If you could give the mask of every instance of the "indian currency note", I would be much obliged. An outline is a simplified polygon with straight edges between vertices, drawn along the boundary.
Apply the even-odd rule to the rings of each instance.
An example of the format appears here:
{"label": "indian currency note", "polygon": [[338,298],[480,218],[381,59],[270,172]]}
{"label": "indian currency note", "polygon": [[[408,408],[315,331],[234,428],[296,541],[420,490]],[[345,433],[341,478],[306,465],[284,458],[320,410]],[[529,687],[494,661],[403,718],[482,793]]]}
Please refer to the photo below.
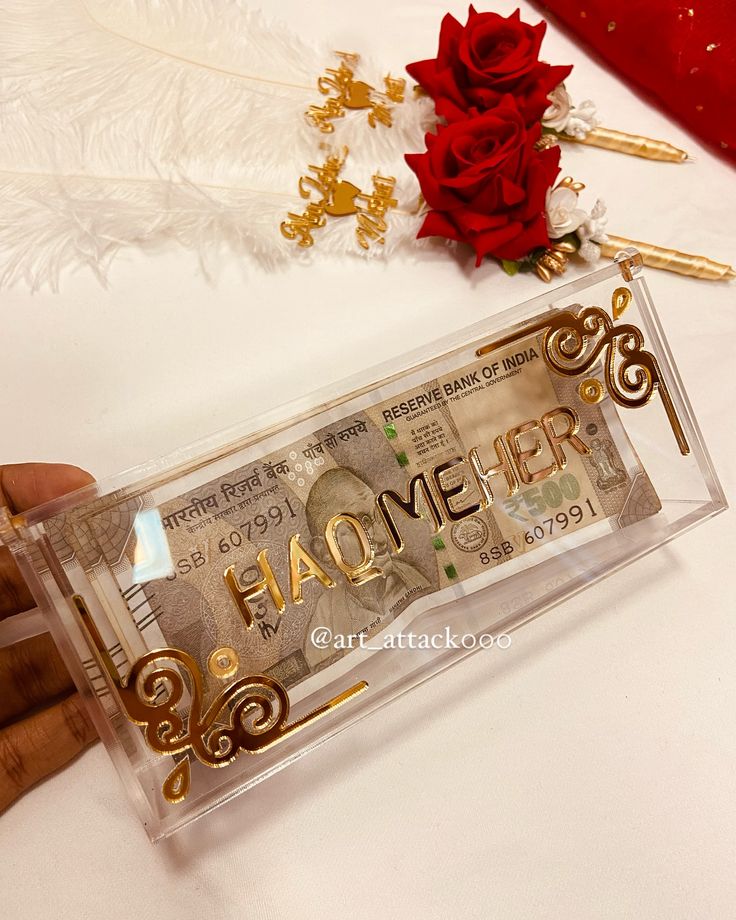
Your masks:
{"label": "indian currency note", "polygon": [[[94,557],[94,578],[120,585],[126,613],[133,618],[126,638],[118,635],[116,652],[135,655],[136,631],[145,635],[144,649],[156,641],[191,653],[206,674],[207,657],[219,646],[236,649],[243,673],[270,673],[289,688],[342,658],[351,649],[316,648],[310,638],[316,627],[326,626],[333,635],[374,637],[410,609],[415,601],[471,579],[484,585],[496,579],[495,568],[528,556],[530,561],[554,550],[553,543],[592,527],[608,529],[627,526],[658,512],[660,503],[609,398],[592,405],[580,400],[577,379],[558,376],[544,364],[539,336],[532,335],[366,409],[341,418],[275,451],[156,507],[148,507],[145,497],[84,518],[87,559]],[[377,509],[376,496],[389,488],[405,496],[411,479],[476,448],[485,467],[498,463],[493,441],[556,408],[574,405],[579,421],[578,435],[590,452],[582,453],[565,444],[565,468],[508,494],[499,475],[494,503],[434,531],[429,520],[398,515],[405,548],[397,554]],[[370,535],[380,576],[356,587],[337,569],[324,534],[331,516],[346,512],[358,519]],[[252,622],[248,628],[223,574],[230,566],[238,586],[251,585],[264,577],[258,556],[264,552],[287,603],[281,614],[267,590],[250,602]],[[291,603],[289,541],[293,535],[334,583],[328,588],[315,577],[301,584],[301,603]],[[546,469],[555,459],[538,426],[518,433],[518,447],[531,453],[525,467],[531,473]],[[480,503],[480,485],[461,463],[445,472],[444,486],[466,485],[457,507]],[[166,571],[156,577],[149,565],[159,551]],[[148,513],[149,535],[140,524]]]}

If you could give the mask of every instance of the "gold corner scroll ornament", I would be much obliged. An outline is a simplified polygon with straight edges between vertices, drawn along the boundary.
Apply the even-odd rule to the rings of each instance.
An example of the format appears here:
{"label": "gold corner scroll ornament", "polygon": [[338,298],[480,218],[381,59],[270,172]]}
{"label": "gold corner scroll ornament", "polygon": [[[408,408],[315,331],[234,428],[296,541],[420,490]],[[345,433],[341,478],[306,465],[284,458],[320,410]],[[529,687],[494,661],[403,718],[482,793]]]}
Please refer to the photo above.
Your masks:
{"label": "gold corner scroll ornament", "polygon": [[[605,351],[605,387],[613,401],[624,408],[640,408],[647,404],[658,391],[681,454],[689,455],[690,448],[654,354],[643,350],[644,338],[640,330],[632,324],[616,325],[601,307],[581,307],[577,314],[571,310],[556,312],[509,335],[476,350],[479,357],[536,333],[543,333],[542,352],[546,365],[560,376],[575,377],[586,373]],[[612,295],[612,311],[618,318],[631,301],[631,292],[624,288],[617,288]],[[591,381],[583,381],[587,386],[585,401],[598,401]]]}
{"label": "gold corner scroll ornament", "polygon": [[[150,749],[161,755],[191,754],[205,766],[217,768],[229,765],[242,753],[258,754],[281,742],[367,689],[367,682],[360,681],[292,723],[288,723],[290,705],[287,691],[279,681],[268,675],[247,676],[231,682],[203,712],[204,687],[202,674],[194,658],[182,650],[174,648],[155,649],[136,659],[126,678],[122,680],[81,595],[73,595],[72,600],[125,713],[129,720],[144,727],[144,736]],[[171,804],[183,801],[190,789],[190,763],[187,755],[174,768],[162,784],[162,794]],[[190,698],[188,715],[184,718],[176,708],[188,688]],[[229,649],[217,649],[213,655],[216,666],[220,658],[234,661]],[[181,671],[188,672],[189,686],[185,686]],[[228,667],[223,660],[220,665],[224,674]]]}

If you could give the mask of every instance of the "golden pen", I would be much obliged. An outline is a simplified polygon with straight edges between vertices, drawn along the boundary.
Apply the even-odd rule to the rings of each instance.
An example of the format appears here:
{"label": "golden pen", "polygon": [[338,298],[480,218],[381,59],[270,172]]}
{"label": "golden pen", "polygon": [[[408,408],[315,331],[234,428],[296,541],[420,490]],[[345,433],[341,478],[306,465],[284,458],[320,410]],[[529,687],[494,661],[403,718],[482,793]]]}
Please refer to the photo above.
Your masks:
{"label": "golden pen", "polygon": [[601,255],[611,259],[621,250],[631,246],[639,250],[645,265],[705,280],[730,280],[736,277],[736,272],[731,266],[716,262],[703,256],[689,254],[667,248],[608,234],[608,241],[601,245]]}
{"label": "golden pen", "polygon": [[590,130],[584,138],[576,138],[566,134],[559,134],[561,139],[612,150],[648,159],[672,162],[684,162],[689,159],[688,154],[670,143],[599,126]]}

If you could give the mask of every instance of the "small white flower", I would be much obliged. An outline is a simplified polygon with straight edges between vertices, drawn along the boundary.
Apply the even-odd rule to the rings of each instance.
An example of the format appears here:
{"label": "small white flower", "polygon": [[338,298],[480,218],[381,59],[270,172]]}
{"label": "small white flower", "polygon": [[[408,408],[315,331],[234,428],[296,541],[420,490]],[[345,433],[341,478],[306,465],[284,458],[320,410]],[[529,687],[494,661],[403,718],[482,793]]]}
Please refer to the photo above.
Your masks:
{"label": "small white flower", "polygon": [[589,240],[585,240],[581,244],[577,252],[580,257],[586,262],[593,263],[599,260],[600,254],[600,246],[596,243]]}
{"label": "small white flower", "polygon": [[589,240],[598,243],[607,241],[606,229],[607,221],[605,202],[598,198],[591,212],[589,217],[578,226],[577,233],[582,241]]}
{"label": "small white flower", "polygon": [[550,104],[542,116],[542,126],[581,140],[595,127],[600,123],[596,115],[596,105],[590,100],[585,100],[579,106],[574,106],[570,96],[563,84],[559,84],[548,97]]}
{"label": "small white flower", "polygon": [[548,127],[556,131],[563,132],[568,122],[572,103],[563,83],[561,83],[549,94],[548,98],[550,105],[545,111],[542,117],[542,123],[544,127]]}
{"label": "small white flower", "polygon": [[581,242],[578,253],[582,259],[588,262],[596,262],[600,255],[600,244],[608,240],[605,230],[607,223],[606,204],[599,198],[593,208],[590,215],[577,229],[577,234]]}
{"label": "small white flower", "polygon": [[589,217],[584,210],[577,208],[578,200],[578,193],[569,188],[561,187],[547,190],[546,203],[546,218],[547,228],[550,239],[559,239],[567,234],[575,232]]}
{"label": "small white flower", "polygon": [[584,139],[587,134],[594,128],[598,126],[599,121],[596,115],[596,105],[590,100],[585,100],[578,106],[572,108],[564,129],[565,133],[579,140]]}

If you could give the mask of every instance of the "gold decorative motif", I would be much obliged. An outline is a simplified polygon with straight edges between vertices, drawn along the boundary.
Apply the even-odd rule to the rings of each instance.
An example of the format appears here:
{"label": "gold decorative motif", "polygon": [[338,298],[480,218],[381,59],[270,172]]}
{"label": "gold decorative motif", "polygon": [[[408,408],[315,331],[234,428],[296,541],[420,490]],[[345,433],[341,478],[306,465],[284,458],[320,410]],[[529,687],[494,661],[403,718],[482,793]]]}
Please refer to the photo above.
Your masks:
{"label": "gold decorative motif", "polygon": [[[343,148],[342,155],[329,155],[322,166],[310,165],[308,174],[301,177],[298,185],[300,196],[310,201],[302,215],[290,211],[280,227],[282,235],[290,240],[296,240],[301,249],[310,247],[314,244],[313,230],[325,227],[327,217],[341,217],[357,214],[356,238],[361,248],[368,249],[372,241],[383,245],[388,225],[385,215],[389,209],[398,205],[397,199],[393,197],[396,178],[373,174],[373,190],[366,194],[357,186],[349,181],[338,178],[349,149]],[[310,197],[316,192],[319,197],[314,200]]]}
{"label": "gold decorative motif", "polygon": [[584,183],[574,180],[571,176],[566,176],[555,186],[555,190],[559,188],[568,188],[577,193],[583,191],[586,187]]}
{"label": "gold decorative motif", "polygon": [[579,384],[578,391],[581,399],[588,404],[595,404],[601,401],[604,395],[604,388],[601,382],[595,378],[587,378]]}
{"label": "gold decorative motif", "polygon": [[549,133],[543,133],[535,144],[535,150],[539,151],[550,148],[559,144],[559,139],[557,135]]}
{"label": "gold decorative motif", "polygon": [[172,804],[177,804],[185,799],[190,789],[191,783],[191,770],[188,756],[182,759],[166,778],[162,786],[162,794],[167,801]]}
{"label": "gold decorative motif", "polygon": [[[685,456],[691,452],[655,356],[643,349],[644,338],[640,330],[631,324],[616,326],[604,310],[595,306],[581,308],[577,314],[569,310],[556,312],[476,351],[478,357],[536,333],[543,333],[542,352],[546,364],[561,376],[574,377],[586,373],[605,352],[605,386],[610,397],[623,408],[637,408],[646,405],[658,391],[681,453]],[[622,289],[617,289],[613,296],[615,309],[615,298]]]}
{"label": "gold decorative motif", "polygon": [[358,209],[355,203],[355,199],[361,192],[360,188],[345,180],[341,180],[333,188],[330,201],[325,205],[325,212],[332,216],[344,216],[356,213]]}
{"label": "gold decorative motif", "polygon": [[307,120],[322,133],[333,133],[335,129],[333,122],[337,119],[345,116],[345,110],[369,109],[367,118],[369,124],[373,129],[380,123],[387,127],[392,127],[392,107],[389,103],[402,103],[404,99],[406,81],[401,78],[395,78],[388,74],[384,79],[384,92],[380,91],[364,81],[355,79],[355,70],[360,60],[358,55],[353,53],[335,52],[342,60],[337,68],[328,68],[323,75],[318,78],[317,87],[321,94],[329,97],[322,106],[311,104],[305,113]]}
{"label": "gold decorative motif", "polygon": [[373,184],[373,192],[368,195],[361,193],[358,197],[361,203],[357,218],[356,236],[359,244],[363,249],[368,249],[372,240],[382,245],[385,243],[385,236],[388,226],[385,216],[389,209],[397,207],[398,201],[393,197],[396,181],[395,177],[384,177],[379,174],[374,174],[372,178]]}
{"label": "gold decorative motif", "polygon": [[[216,768],[227,766],[243,752],[255,754],[269,749],[367,689],[367,682],[360,681],[301,718],[289,724],[289,699],[285,687],[273,677],[265,675],[243,677],[229,684],[203,712],[204,691],[202,675],[195,659],[183,650],[172,648],[153,649],[135,661],[125,679],[121,679],[82,597],[75,594],[72,599],[97,652],[99,662],[107,672],[128,720],[142,726],[148,746],[157,754],[170,755],[190,752],[205,766]],[[183,759],[164,781],[162,792],[167,801],[178,802],[185,798],[189,788],[189,763]],[[189,675],[189,708],[184,718],[177,708],[187,688],[181,671]]]}
{"label": "gold decorative motif", "polygon": [[535,272],[540,279],[546,282],[550,282],[553,274],[560,275],[564,273],[567,267],[570,255],[577,250],[573,243],[563,240],[552,241],[551,246],[538,256],[534,265]]}
{"label": "gold decorative motif", "polygon": [[566,269],[568,263],[569,251],[563,248],[558,248],[557,244],[553,242],[552,246],[544,251],[536,260],[534,264],[534,268],[535,272],[540,279],[546,282],[550,282],[553,274],[558,275],[562,275]]}
{"label": "gold decorative motif", "polygon": [[376,101],[372,104],[371,111],[367,117],[370,127],[375,128],[380,123],[388,127],[392,127],[392,117],[390,108],[386,103]]}
{"label": "gold decorative motif", "polygon": [[612,298],[612,312],[613,318],[616,322],[621,317],[631,303],[632,297],[631,291],[628,288],[620,287],[614,291]]}
{"label": "gold decorative motif", "polygon": [[303,248],[311,247],[314,242],[312,231],[325,226],[326,222],[324,215],[324,206],[320,206],[321,203],[310,203],[302,215],[292,212],[288,212],[288,220],[283,222],[280,229],[283,236],[290,240],[298,240],[298,245]]}
{"label": "gold decorative motif", "polygon": [[323,106],[310,105],[306,113],[308,120],[323,133],[330,133],[334,132],[333,120],[344,116],[344,108],[337,98],[329,98]]}
{"label": "gold decorative motif", "polygon": [[402,78],[394,78],[388,73],[384,79],[385,94],[389,100],[396,103],[400,103],[404,102],[405,96],[406,80]]}
{"label": "gold decorative motif", "polygon": [[326,222],[325,216],[328,205],[335,205],[334,196],[338,181],[339,174],[343,167],[348,151],[345,147],[342,154],[329,155],[322,166],[309,165],[308,169],[312,174],[303,175],[299,181],[299,193],[302,198],[310,199],[313,190],[320,196],[317,200],[310,200],[305,210],[301,215],[294,212],[289,212],[286,220],[281,223],[280,228],[282,235],[289,240],[296,240],[301,249],[311,247],[314,242],[312,231],[325,226]]}
{"label": "gold decorative motif", "polygon": [[235,649],[224,646],[213,651],[208,659],[208,671],[215,677],[219,679],[227,679],[235,675],[239,667],[239,656]]}
{"label": "gold decorative motif", "polygon": [[360,54],[356,52],[334,51],[335,55],[351,68],[355,69],[358,65],[360,61]]}

